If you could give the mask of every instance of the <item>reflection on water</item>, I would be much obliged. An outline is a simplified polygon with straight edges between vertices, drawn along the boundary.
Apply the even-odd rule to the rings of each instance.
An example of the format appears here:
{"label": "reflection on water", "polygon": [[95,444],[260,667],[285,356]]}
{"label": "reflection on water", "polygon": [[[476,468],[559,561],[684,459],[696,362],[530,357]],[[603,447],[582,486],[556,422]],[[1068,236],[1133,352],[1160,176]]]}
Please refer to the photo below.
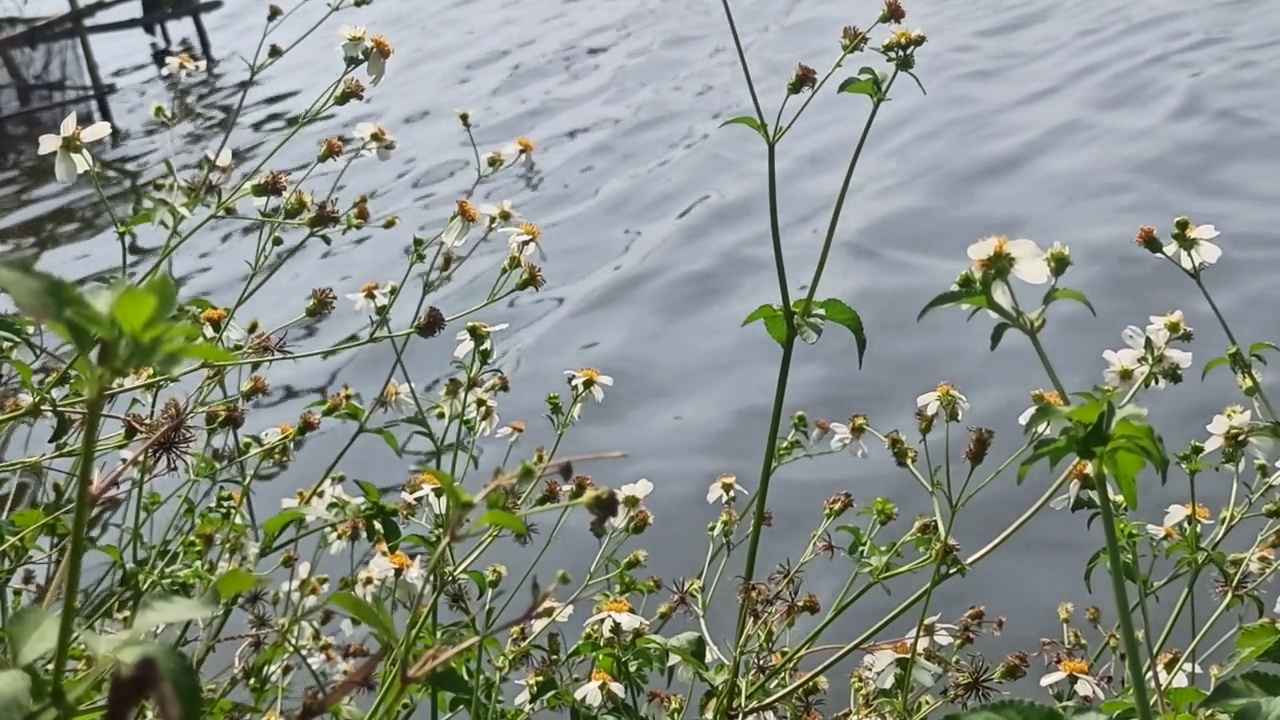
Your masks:
{"label": "reflection on water", "polygon": [[[352,287],[389,276],[412,232],[435,232],[467,178],[468,151],[451,109],[472,109],[482,149],[528,134],[540,143],[537,170],[481,187],[482,200],[509,199],[545,227],[548,289],[486,312],[481,319],[512,324],[503,346],[516,388],[502,418],[536,420],[541,395],[559,387],[564,367],[596,365],[615,377],[617,386],[566,444],[566,453],[624,449],[631,459],[597,470],[611,486],[648,476],[657,487],[649,502],[662,528],[646,536],[658,576],[691,572],[684,549],[704,543],[706,485],[721,472],[736,472],[751,489],[770,399],[777,350],[757,328],[738,328],[749,309],[774,300],[760,149],[742,128],[716,129],[749,105],[716,3],[633,0],[454,3],[441,13],[416,2],[377,1],[358,20],[398,43],[388,79],[366,101],[306,129],[269,164],[284,171],[307,164],[321,139],[381,120],[400,140],[392,160],[357,162],[338,184],[344,198],[367,192],[380,213],[403,217],[404,242],[350,235],[330,247],[306,247],[276,280],[278,291],[247,308],[268,324],[289,318],[314,286]],[[1280,17],[1259,0],[1229,0],[1177,8],[1156,0],[1015,0],[986,4],[920,0],[908,21],[930,33],[918,67],[929,96],[904,87],[872,135],[822,290],[859,308],[871,339],[866,368],[857,372],[850,340],[836,336],[800,353],[787,408],[837,420],[862,411],[880,428],[910,427],[914,397],[944,379],[957,383],[973,403],[973,421],[997,429],[997,449],[1012,449],[1027,391],[1046,385],[1027,350],[1013,343],[988,354],[985,327],[942,312],[917,325],[918,307],[955,277],[970,241],[995,231],[1069,245],[1077,261],[1070,283],[1088,292],[1105,320],[1065,311],[1051,324],[1047,345],[1069,387],[1086,387],[1101,379],[1100,351],[1117,345],[1123,325],[1181,306],[1201,332],[1196,359],[1213,357],[1222,342],[1199,303],[1127,242],[1136,226],[1187,212],[1222,229],[1227,258],[1209,278],[1224,309],[1240,318],[1244,336],[1274,331],[1243,310],[1271,281],[1250,269],[1274,263],[1270,187],[1280,156],[1280,95],[1261,91],[1278,62],[1270,48]],[[253,52],[262,19],[253,5],[207,18],[222,63],[212,75],[179,87],[156,79],[141,33],[101,38],[99,61],[122,89],[113,101],[121,131],[119,146],[105,154],[114,206],[125,209],[171,153],[185,169],[222,134],[246,75],[235,55]],[[84,277],[118,265],[111,224],[86,183],[60,189],[28,143],[6,143],[0,181],[0,253],[40,256],[43,266]],[[1012,618],[1010,638],[1023,646],[1044,632],[1060,599],[1089,604],[1074,575],[1100,541],[1077,517],[1051,513],[1001,557],[938,593],[939,603],[955,612],[976,601]],[[866,108],[848,98],[821,97],[781,151],[783,227],[793,268],[811,264],[840,171]],[[905,523],[928,504],[875,449],[868,461],[809,463],[790,468],[778,481],[765,565],[797,555],[827,496],[848,489],[863,503],[883,494],[900,503]],[[846,3],[737,2],[754,71],[768,99],[776,99],[796,61],[822,65],[850,18]],[[251,91],[230,141],[240,169],[257,162],[340,63],[334,33],[341,19],[331,22]],[[388,351],[376,349],[287,368],[276,380],[284,392],[251,416],[262,427],[285,420],[336,381],[376,393]],[[186,290],[224,303],[242,278],[247,239],[216,223],[173,262]],[[1152,399],[1172,448],[1201,432],[1230,380],[1211,377]],[[1034,473],[1023,486],[998,487],[960,523],[960,543],[975,549],[1022,511],[1048,480]],[[347,470],[384,485],[404,477],[405,465],[375,441],[358,444],[359,464]],[[459,308],[488,289],[482,268],[502,251],[487,248],[438,302]],[[328,465],[332,446],[316,441],[278,482],[281,496]],[[300,342],[331,342],[360,330],[362,318],[340,311]],[[170,133],[147,121],[150,104],[177,101],[196,118]],[[443,367],[444,344],[410,344],[406,361],[415,368]],[[569,565],[589,559],[590,542],[567,543],[559,560]],[[835,564],[831,576],[810,578],[817,591],[835,592],[845,577]],[[1182,500],[1172,488],[1153,491],[1151,508]],[[1016,607],[990,588],[1021,590]],[[159,240],[144,235],[135,251],[143,257]],[[871,613],[898,601],[872,599]]]}

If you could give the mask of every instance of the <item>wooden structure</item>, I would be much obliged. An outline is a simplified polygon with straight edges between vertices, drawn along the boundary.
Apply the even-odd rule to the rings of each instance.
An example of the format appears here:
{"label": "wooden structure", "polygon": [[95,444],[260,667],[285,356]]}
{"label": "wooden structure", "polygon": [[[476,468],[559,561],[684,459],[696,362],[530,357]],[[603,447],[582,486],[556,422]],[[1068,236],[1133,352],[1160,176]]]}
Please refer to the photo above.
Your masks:
{"label": "wooden structure", "polygon": [[[204,59],[212,60],[211,44],[200,14],[221,8],[224,0],[143,0],[143,15],[131,19],[94,24],[86,22],[101,12],[123,5],[137,3],[139,0],[101,0],[82,6],[79,0],[68,0],[69,12],[59,16],[44,18],[0,18],[0,76],[7,76],[0,86],[0,120],[81,103],[91,99],[95,101],[100,119],[113,121],[107,98],[116,88],[104,82],[89,37],[101,33],[158,26],[167,44],[172,45],[165,22],[188,17],[192,19]],[[16,100],[17,108],[6,106],[10,93]]]}

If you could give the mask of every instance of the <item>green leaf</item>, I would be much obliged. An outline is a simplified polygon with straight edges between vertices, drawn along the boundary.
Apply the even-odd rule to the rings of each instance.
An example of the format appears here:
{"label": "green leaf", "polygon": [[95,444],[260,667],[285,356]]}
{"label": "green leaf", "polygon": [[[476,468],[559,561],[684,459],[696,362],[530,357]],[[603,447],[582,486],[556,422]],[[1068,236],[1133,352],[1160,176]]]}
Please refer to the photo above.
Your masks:
{"label": "green leaf", "polygon": [[6,720],[25,717],[33,703],[32,694],[32,678],[28,673],[20,669],[0,670],[0,718]]}
{"label": "green leaf", "polygon": [[307,517],[304,511],[296,507],[286,509],[265,521],[262,526],[264,537],[263,545],[267,546],[273,544],[280,534],[292,524],[303,521]]}
{"label": "green leaf", "polygon": [[115,655],[125,673],[155,676],[159,683],[153,694],[156,703],[159,716],[165,720],[196,720],[202,717],[202,707],[203,703],[200,680],[189,658],[172,646],[149,642],[130,642],[117,649]]}
{"label": "green leaf", "polygon": [[859,94],[867,96],[875,100],[880,94],[879,81],[876,79],[865,77],[852,76],[842,81],[838,88],[838,93]]}
{"label": "green leaf", "polygon": [[1135,511],[1138,507],[1137,477],[1146,465],[1146,460],[1140,454],[1124,448],[1112,448],[1106,454],[1104,460],[1105,469],[1115,478],[1127,507],[1131,511]]}
{"label": "green leaf", "polygon": [[767,130],[760,122],[757,118],[749,116],[739,116],[721,123],[720,127],[736,124],[743,125],[752,129],[763,138],[768,140]]}
{"label": "green leaf", "polygon": [[1059,300],[1071,300],[1079,303],[1083,305],[1096,317],[1097,313],[1083,292],[1077,290],[1061,287],[1056,287],[1048,291],[1044,298],[1043,304],[1047,306]]}
{"label": "green leaf", "polygon": [[368,431],[381,437],[391,450],[398,456],[402,456],[402,449],[396,436],[390,429],[383,427],[384,428],[371,429]]}
{"label": "green leaf", "polygon": [[393,619],[384,611],[380,611],[364,600],[350,592],[340,591],[330,596],[328,603],[344,612],[353,619],[368,627],[383,644],[390,646],[396,644],[398,636]]}
{"label": "green leaf", "polygon": [[196,342],[181,344],[181,356],[187,359],[221,363],[234,361],[236,357],[231,351],[216,345],[205,342]]}
{"label": "green leaf", "polygon": [[110,329],[103,317],[72,284],[55,276],[12,264],[0,265],[0,291],[8,293],[19,310],[36,320],[46,324],[83,354],[95,347],[99,337],[109,335]]}
{"label": "green leaf", "polygon": [[508,530],[518,535],[528,534],[527,525],[516,515],[507,511],[498,509],[493,509],[486,512],[480,519],[480,524],[492,527],[496,527]]}
{"label": "green leaf", "polygon": [[50,652],[56,647],[59,630],[59,617],[37,605],[30,605],[20,609],[12,615],[6,628],[9,656],[15,666],[21,667],[33,662]]}
{"label": "green leaf", "polygon": [[219,576],[214,584],[214,588],[221,600],[229,600],[243,593],[249,592],[263,584],[263,579],[242,568],[232,568]]}
{"label": "green leaf", "polygon": [[1271,621],[1262,620],[1240,627],[1235,638],[1235,647],[1227,664],[1229,668],[1239,667],[1260,660],[1276,661],[1275,647],[1280,639],[1280,627]]}
{"label": "green leaf", "polygon": [[1233,720],[1280,720],[1280,697],[1269,697],[1252,701],[1239,708],[1233,715]]}
{"label": "green leaf", "polygon": [[177,286],[169,270],[155,274],[142,286],[150,295],[156,299],[156,309],[155,316],[160,319],[168,319],[173,313],[177,306]]}
{"label": "green leaf", "polygon": [[689,631],[678,634],[667,641],[667,650],[695,668],[701,670],[706,670],[707,647],[705,639],[699,631]]}
{"label": "green leaf", "polygon": [[141,288],[129,286],[124,288],[112,306],[112,315],[122,330],[129,335],[136,337],[144,334],[154,319],[159,305],[158,299],[152,294]]}
{"label": "green leaf", "polygon": [[[1001,321],[993,327],[990,338],[990,350],[995,352],[1006,332],[1014,326],[1010,323]],[[1028,421],[1028,427],[1036,427]]]}
{"label": "green leaf", "polygon": [[1201,378],[1203,381],[1210,372],[1220,367],[1229,365],[1228,357],[1223,356],[1210,359],[1203,367]]}
{"label": "green leaf", "polygon": [[917,317],[917,321],[921,320],[932,310],[941,307],[958,304],[963,305],[975,305],[975,300],[982,297],[981,291],[959,290],[949,290],[936,296],[926,304]]}
{"label": "green leaf", "polygon": [[[804,312],[796,312],[793,316],[798,337],[807,344],[815,344],[821,336],[824,327],[825,317],[821,309]],[[799,304],[804,302],[799,300]]]}
{"label": "green leaf", "polygon": [[1228,708],[1248,701],[1272,697],[1280,696],[1280,676],[1259,671],[1250,671],[1231,678],[1217,685],[1203,704],[1208,708]]}
{"label": "green leaf", "polygon": [[1190,710],[1193,706],[1197,705],[1208,697],[1210,694],[1198,688],[1187,686],[1189,687],[1172,688],[1166,689],[1166,696],[1170,703],[1175,709],[1182,710]]}
{"label": "green leaf", "polygon": [[165,625],[188,622],[211,616],[218,611],[218,603],[209,597],[197,599],[175,596],[144,598],[131,626],[133,631],[148,631]]}
{"label": "green leaf", "polygon": [[818,303],[825,313],[827,321],[846,327],[854,336],[858,357],[859,369],[862,365],[867,345],[867,340],[862,320],[859,314],[849,305],[838,299],[829,298]]}
{"label": "green leaf", "polygon": [[1063,713],[1051,706],[1020,700],[1006,700],[955,713],[944,716],[942,720],[1065,720]]}
{"label": "green leaf", "polygon": [[763,320],[768,333],[780,346],[784,346],[786,342],[786,329],[785,318],[780,307],[773,305],[766,304],[760,306],[743,321],[742,326],[746,326],[759,320]]}

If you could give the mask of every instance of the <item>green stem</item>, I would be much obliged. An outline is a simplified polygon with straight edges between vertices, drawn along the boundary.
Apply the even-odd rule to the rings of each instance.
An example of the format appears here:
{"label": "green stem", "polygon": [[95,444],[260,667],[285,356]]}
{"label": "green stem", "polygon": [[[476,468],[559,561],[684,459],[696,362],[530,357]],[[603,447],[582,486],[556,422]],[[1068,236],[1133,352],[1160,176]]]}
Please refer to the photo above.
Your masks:
{"label": "green stem", "polygon": [[64,583],[64,599],[60,616],[59,631],[53,668],[52,697],[57,705],[65,707],[66,699],[63,683],[74,633],[77,601],[90,512],[95,445],[100,431],[101,415],[105,403],[98,385],[91,377],[91,387],[81,445],[81,453],[78,461],[76,502],[67,559],[67,572]]}
{"label": "green stem", "polygon": [[[1239,343],[1230,328],[1225,318],[1204,285],[1198,271],[1190,276],[1191,277],[1217,319],[1232,346],[1240,348]],[[1251,369],[1252,363],[1250,358],[1247,371],[1256,388],[1258,397],[1267,411],[1270,419],[1275,421],[1278,417],[1265,392],[1261,383]]]}
{"label": "green stem", "polygon": [[1130,607],[1127,597],[1122,561],[1116,529],[1114,510],[1109,494],[1105,474],[1099,470],[1096,479],[1096,483],[1105,536],[1109,567],[1121,631],[1136,709],[1139,720],[1152,720],[1151,707],[1143,674],[1143,666],[1131,614],[1125,610]]}
{"label": "green stem", "polygon": [[1040,361],[1045,369],[1054,388],[1064,402],[1068,402],[1068,395],[1063,384],[1056,373],[1041,342],[1036,332],[1027,332],[1027,336]]}

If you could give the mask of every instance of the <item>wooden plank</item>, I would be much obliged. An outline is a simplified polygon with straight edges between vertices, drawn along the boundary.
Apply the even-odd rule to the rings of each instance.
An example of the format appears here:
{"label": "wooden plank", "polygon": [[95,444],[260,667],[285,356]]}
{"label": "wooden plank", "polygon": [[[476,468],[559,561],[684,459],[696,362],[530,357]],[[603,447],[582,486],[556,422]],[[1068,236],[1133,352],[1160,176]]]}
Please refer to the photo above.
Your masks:
{"label": "wooden plank", "polygon": [[[79,103],[93,101],[97,99],[94,93],[90,93],[85,95],[77,96],[70,98],[40,105],[24,108],[13,112],[0,115],[0,122],[13,118],[38,113]],[[118,88],[114,85],[108,85],[105,90],[109,94],[116,92]]]}
{"label": "wooden plank", "polygon": [[[223,8],[224,0],[207,0],[195,6],[166,10],[134,18],[86,26],[86,32],[90,35],[140,28],[145,24],[157,24]],[[70,28],[50,29],[39,32],[35,39],[36,43],[48,43],[77,37],[76,29]],[[0,48],[6,47],[14,36],[0,37]]]}

